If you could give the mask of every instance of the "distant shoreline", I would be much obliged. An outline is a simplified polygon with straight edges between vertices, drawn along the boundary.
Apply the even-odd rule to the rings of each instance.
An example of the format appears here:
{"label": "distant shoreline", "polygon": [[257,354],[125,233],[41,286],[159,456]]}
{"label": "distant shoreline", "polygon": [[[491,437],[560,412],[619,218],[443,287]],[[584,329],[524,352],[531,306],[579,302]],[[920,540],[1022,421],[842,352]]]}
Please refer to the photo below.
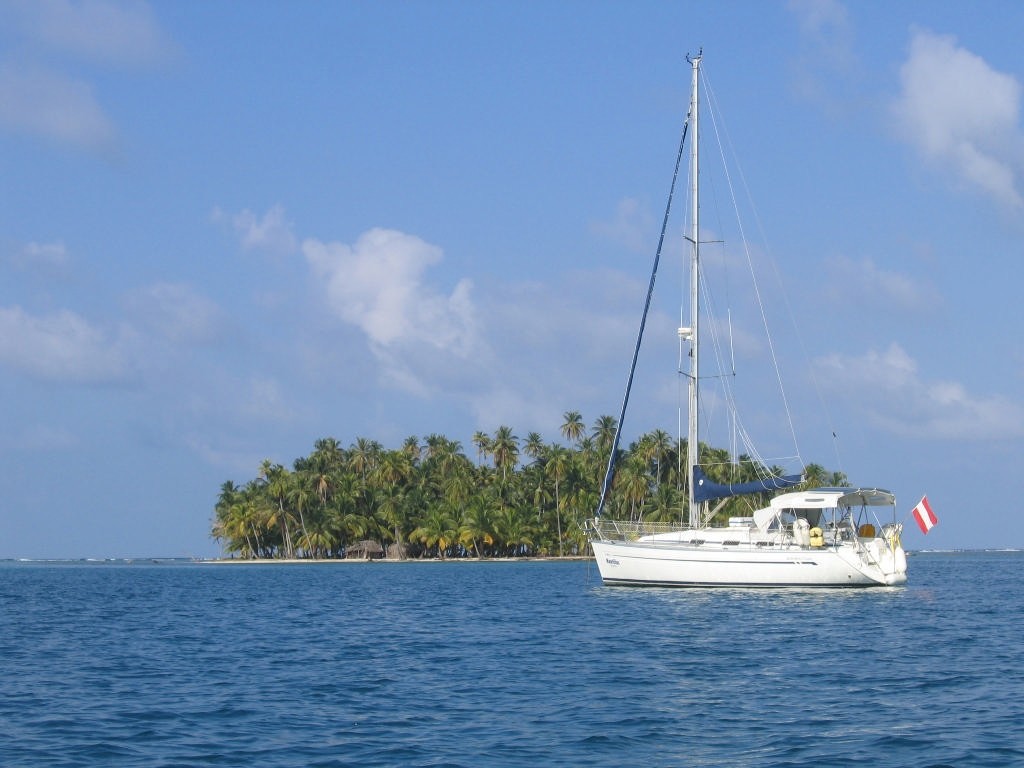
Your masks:
{"label": "distant shoreline", "polygon": [[568,556],[560,557],[538,556],[528,557],[480,558],[408,558],[404,559],[390,558],[327,558],[323,559],[305,558],[268,558],[262,559],[220,558],[194,561],[198,564],[221,565],[303,565],[326,564],[358,564],[381,563],[391,564],[414,563],[491,563],[542,562],[570,562],[593,561],[593,556]]}
{"label": "distant shoreline", "polygon": [[526,562],[593,561],[593,556],[568,556],[560,557],[540,556],[477,558],[408,558],[404,559],[390,558],[291,558],[256,558],[252,559],[234,558],[210,558],[195,556],[132,556],[128,557],[35,558],[23,557],[0,558],[0,563],[82,565],[130,565],[155,564],[180,565],[184,564],[205,565],[288,565],[333,564],[398,563],[490,562]]}

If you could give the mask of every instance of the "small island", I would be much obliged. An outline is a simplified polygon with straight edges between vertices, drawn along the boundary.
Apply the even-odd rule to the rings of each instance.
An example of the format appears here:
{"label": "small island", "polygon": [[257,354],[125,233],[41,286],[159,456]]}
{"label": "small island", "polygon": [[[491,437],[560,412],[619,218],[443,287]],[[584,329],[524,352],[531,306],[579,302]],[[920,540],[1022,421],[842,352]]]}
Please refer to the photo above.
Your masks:
{"label": "small island", "polygon": [[[568,444],[547,443],[534,431],[521,441],[509,426],[500,426],[493,435],[474,433],[475,460],[466,456],[460,443],[438,434],[407,438],[399,449],[387,449],[375,441],[360,437],[346,449],[334,437],[317,440],[310,455],[294,460],[292,469],[265,460],[257,477],[240,486],[228,480],[220,488],[211,535],[219,541],[226,557],[245,560],[350,559],[581,557],[591,555],[582,523],[595,511],[616,427],[613,416],[600,416],[588,432],[579,411],[566,411],[559,431]],[[615,518],[669,522],[686,515],[687,493],[679,468],[687,444],[659,429],[646,433],[619,454],[606,512]],[[767,469],[745,455],[731,461],[727,451],[701,444],[701,461],[716,482],[741,482],[765,475]],[[805,468],[805,487],[847,485],[845,476],[812,463]],[[715,515],[720,520],[744,514],[766,502],[767,494],[730,499]]]}

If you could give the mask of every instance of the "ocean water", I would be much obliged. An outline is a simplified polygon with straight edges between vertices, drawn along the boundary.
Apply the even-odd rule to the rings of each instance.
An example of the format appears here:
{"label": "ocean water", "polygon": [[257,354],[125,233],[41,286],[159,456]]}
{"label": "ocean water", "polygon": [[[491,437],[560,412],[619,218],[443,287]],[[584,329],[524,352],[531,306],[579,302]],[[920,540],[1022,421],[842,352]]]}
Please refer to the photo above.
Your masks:
{"label": "ocean water", "polygon": [[908,587],[857,591],[670,590],[603,587],[592,562],[383,563],[304,565],[229,565],[162,563],[0,563],[0,766],[1024,766],[1024,553],[937,553],[912,555]]}

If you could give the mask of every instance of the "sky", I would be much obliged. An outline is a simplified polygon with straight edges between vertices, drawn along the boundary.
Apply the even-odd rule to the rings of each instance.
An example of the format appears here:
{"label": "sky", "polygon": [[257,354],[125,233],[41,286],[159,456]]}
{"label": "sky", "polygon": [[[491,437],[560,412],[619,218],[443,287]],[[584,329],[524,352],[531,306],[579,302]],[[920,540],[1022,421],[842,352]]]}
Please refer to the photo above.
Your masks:
{"label": "sky", "polygon": [[[772,348],[753,342],[754,300],[737,286],[733,319],[736,357],[778,358],[790,415],[774,416],[775,377],[737,363],[737,379],[767,386],[742,388],[748,430],[764,457],[796,456],[896,494],[908,549],[1024,547],[1024,342],[1019,278],[1024,226],[1023,62],[1018,52],[1024,5],[1016,2],[574,2],[156,2],[0,0],[0,558],[217,556],[209,530],[220,483],[253,479],[263,458],[289,466],[327,435],[347,446],[364,436],[396,449],[409,435],[445,434],[475,458],[471,435],[505,425],[558,442],[563,412],[579,410],[587,424],[618,411],[689,95],[688,54],[703,50],[704,74],[722,123],[702,123],[705,140],[718,129],[741,162],[742,196],[754,202],[750,229],[765,235],[754,255],[771,265],[761,301],[773,329]],[[665,267],[623,439],[657,428],[677,434],[679,279]],[[724,186],[702,196],[702,238],[720,239],[714,204],[729,198]],[[747,257],[729,238],[707,265],[708,282]],[[925,493],[940,522],[925,538],[908,516]],[[680,228],[670,229],[665,261],[680,262],[684,250]]]}

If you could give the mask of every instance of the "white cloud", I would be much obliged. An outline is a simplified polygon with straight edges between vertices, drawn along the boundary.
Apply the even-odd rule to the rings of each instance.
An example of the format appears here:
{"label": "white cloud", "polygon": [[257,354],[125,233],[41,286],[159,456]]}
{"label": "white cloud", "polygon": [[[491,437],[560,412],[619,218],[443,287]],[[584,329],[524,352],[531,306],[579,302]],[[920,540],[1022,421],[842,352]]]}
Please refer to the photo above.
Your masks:
{"label": "white cloud", "polygon": [[440,263],[443,257],[442,250],[414,236],[393,230],[377,228],[364,232],[352,246],[338,242],[326,243],[311,239],[304,241],[302,248],[316,278],[323,280],[327,300],[332,312],[345,321],[358,327],[365,333],[374,349],[380,353],[412,346],[425,347],[433,352],[465,358],[477,349],[476,312],[471,294],[472,286],[469,280],[460,280],[448,295],[441,293],[425,281],[427,269]]}
{"label": "white cloud", "polygon": [[[366,231],[352,245],[308,239],[301,246],[331,312],[364,334],[377,364],[376,381],[418,397],[469,408],[480,428],[491,429],[504,422],[524,431],[551,427],[567,408],[585,407],[593,398],[614,403],[635,332],[643,284],[610,270],[567,274],[560,285],[520,282],[489,282],[479,289],[463,278],[448,291],[439,290],[430,278],[443,262],[443,250],[412,235],[385,228]],[[666,318],[664,324],[674,337],[676,322]],[[364,370],[351,373],[365,377]]]}
{"label": "white cloud", "polygon": [[796,16],[804,43],[813,47],[817,56],[826,58],[838,65],[847,65],[853,58],[851,42],[852,33],[846,6],[837,0],[789,0],[788,10]]}
{"label": "white cloud", "polygon": [[1017,438],[1024,436],[1024,407],[1019,403],[1000,396],[978,396],[970,394],[961,383],[950,381],[925,381],[920,378],[916,362],[895,342],[882,352],[872,350],[860,357],[833,355],[818,360],[817,364],[826,377],[862,406],[873,422],[892,433],[919,438],[978,440]]}
{"label": "white cloud", "polygon": [[536,391],[536,381],[532,386],[524,381],[524,386],[514,389],[497,385],[480,393],[469,399],[475,421],[486,431],[492,431],[502,425],[516,426],[517,434],[521,437],[534,428],[550,428],[560,424],[562,415],[567,409],[564,404],[556,402],[550,392]]}
{"label": "white cloud", "polygon": [[[509,346],[536,353],[550,354],[553,360],[565,353],[567,342],[586,357],[604,362],[626,362],[624,357],[634,341],[646,284],[613,269],[568,272],[557,284],[519,283],[501,286],[501,292],[486,299],[493,335],[500,340],[502,348]],[[668,320],[674,335],[677,322]],[[648,325],[654,328],[658,322],[652,317]]]}
{"label": "white cloud", "polygon": [[64,54],[72,54],[91,61],[134,64],[150,62],[165,55],[169,47],[161,32],[149,5],[145,2],[98,0],[84,0],[80,2],[65,0],[31,0],[27,2],[13,2],[9,8],[11,21],[19,26],[23,36],[39,45]]}
{"label": "white cloud", "polygon": [[634,252],[645,252],[651,249],[651,234],[654,229],[654,219],[650,212],[635,199],[625,198],[619,202],[612,218],[606,221],[599,221],[592,223],[591,228],[594,232],[624,246]]}
{"label": "white cloud", "polygon": [[286,402],[280,386],[277,380],[267,377],[254,377],[249,380],[245,389],[241,394],[241,399],[239,405],[241,413],[246,417],[268,423],[287,423],[294,418],[295,412]]}
{"label": "white cloud", "polygon": [[[282,206],[274,205],[261,218],[247,209],[231,217],[231,223],[240,240],[242,248],[246,250],[261,250],[280,255],[285,255],[296,252],[298,245],[291,222],[287,220]],[[224,219],[224,214],[218,209],[213,212],[214,221]]]}
{"label": "white cloud", "polygon": [[186,445],[205,462],[211,466],[225,469],[243,476],[255,474],[261,462],[267,456],[258,449],[250,445],[231,445],[227,447],[215,445],[206,436],[198,434],[192,434],[183,439]]}
{"label": "white cloud", "polygon": [[[286,373],[282,376],[229,365],[214,369],[201,367],[189,372],[189,385],[182,386],[180,379],[169,376],[165,390],[158,396],[166,405],[166,426],[195,454],[208,464],[251,475],[267,455],[268,446],[279,444],[297,427],[321,429],[324,416],[323,403],[307,409],[309,402],[295,400],[297,381]],[[278,460],[288,463],[287,456],[281,456]],[[201,376],[201,386],[192,385]],[[264,362],[273,368],[273,360]]]}
{"label": "white cloud", "polygon": [[62,275],[66,273],[70,266],[70,254],[62,241],[55,241],[48,243],[29,242],[10,257],[10,263],[17,268],[49,277]]}
{"label": "white cloud", "polygon": [[[635,334],[644,283],[610,270],[568,273],[559,285],[496,281],[479,288],[466,279],[454,278],[446,289],[437,283],[445,259],[442,249],[406,232],[381,228],[366,231],[351,244],[306,238],[300,246],[309,266],[313,286],[326,311],[365,338],[365,352],[351,349],[352,337],[335,332],[333,357],[341,363],[332,366],[330,375],[394,389],[436,403],[438,408],[469,408],[482,428],[491,428],[499,422],[513,424],[518,429],[544,429],[555,423],[565,409],[583,407],[597,400],[603,413],[615,404]],[[673,345],[677,321],[658,312],[651,321]],[[280,210],[272,216],[246,218],[253,226],[286,219]],[[275,411],[272,386],[265,391],[269,405],[261,411]],[[216,217],[229,222],[231,217],[217,212]]]}
{"label": "white cloud", "polygon": [[[849,107],[849,88],[854,85],[859,62],[854,51],[854,36],[846,6],[837,0],[790,0],[787,6],[799,25],[801,45],[798,57],[793,60],[794,87],[802,97],[817,102],[831,112],[845,112]],[[842,86],[836,81],[836,77],[842,78]]]}
{"label": "white cloud", "polygon": [[[92,150],[108,150],[115,144],[118,132],[95,94],[92,82],[83,76],[81,64],[113,64],[134,68],[155,63],[166,58],[173,48],[164,37],[148,4],[142,2],[102,0],[75,2],[68,0],[14,0],[0,5],[0,25],[15,42],[0,63],[0,128],[46,138],[60,143]],[[74,66],[67,65],[68,58],[76,61]]]}
{"label": "white cloud", "polygon": [[994,70],[984,59],[957,45],[955,38],[920,30],[913,33],[908,57],[900,70],[902,90],[892,108],[898,126],[907,141],[929,160],[953,173],[958,180],[983,192],[1003,205],[1019,210],[1024,204],[1020,189],[1020,178],[1024,165],[1024,137],[1020,125],[1021,84],[1012,76]]}
{"label": "white cloud", "polygon": [[143,325],[169,341],[177,343],[205,343],[217,338],[223,323],[222,312],[217,304],[196,292],[188,285],[175,283],[158,283],[135,291],[127,299],[128,308]]}
{"label": "white cloud", "polygon": [[905,311],[925,311],[933,308],[943,300],[930,280],[912,277],[897,272],[880,269],[870,258],[854,261],[845,257],[834,257],[827,262],[832,276],[828,283],[839,299],[849,301],[854,294],[858,303],[868,301]]}
{"label": "white cloud", "polygon": [[[522,434],[532,429],[547,430],[558,424],[564,410],[581,409],[589,419],[593,411],[608,412],[617,407],[637,329],[646,284],[612,270],[567,272],[557,283],[519,283],[495,285],[481,293],[480,306],[486,306],[488,348],[501,351],[487,359],[485,369],[471,382],[472,390],[465,394],[479,425],[490,430],[499,424],[511,424]],[[673,344],[677,322],[655,310],[648,322],[645,357],[649,361],[663,343],[656,337],[667,334]]]}
{"label": "white cloud", "polygon": [[0,307],[0,362],[36,378],[47,380],[86,383],[107,383],[122,380],[127,376],[127,365],[119,341],[111,340],[104,333],[76,314],[66,310],[43,316],[31,316],[18,307]]}
{"label": "white cloud", "polygon": [[43,136],[52,140],[91,149],[105,149],[115,141],[116,130],[96,100],[91,84],[58,72],[35,68],[26,69],[5,65],[0,67],[0,125],[14,131]]}
{"label": "white cloud", "polygon": [[[431,397],[469,407],[478,426],[487,430],[504,423],[523,431],[551,427],[567,408],[583,407],[591,398],[606,399],[605,380],[611,364],[615,401],[634,335],[643,285],[612,271],[571,273],[561,285],[503,281],[485,284],[481,290],[460,279],[448,293],[437,289],[428,278],[444,261],[441,249],[407,233],[377,228],[361,235],[353,245],[306,240],[302,246],[316,279],[320,280],[331,312],[364,333],[379,366],[377,381],[422,398]],[[674,335],[675,321],[668,321]]]}

